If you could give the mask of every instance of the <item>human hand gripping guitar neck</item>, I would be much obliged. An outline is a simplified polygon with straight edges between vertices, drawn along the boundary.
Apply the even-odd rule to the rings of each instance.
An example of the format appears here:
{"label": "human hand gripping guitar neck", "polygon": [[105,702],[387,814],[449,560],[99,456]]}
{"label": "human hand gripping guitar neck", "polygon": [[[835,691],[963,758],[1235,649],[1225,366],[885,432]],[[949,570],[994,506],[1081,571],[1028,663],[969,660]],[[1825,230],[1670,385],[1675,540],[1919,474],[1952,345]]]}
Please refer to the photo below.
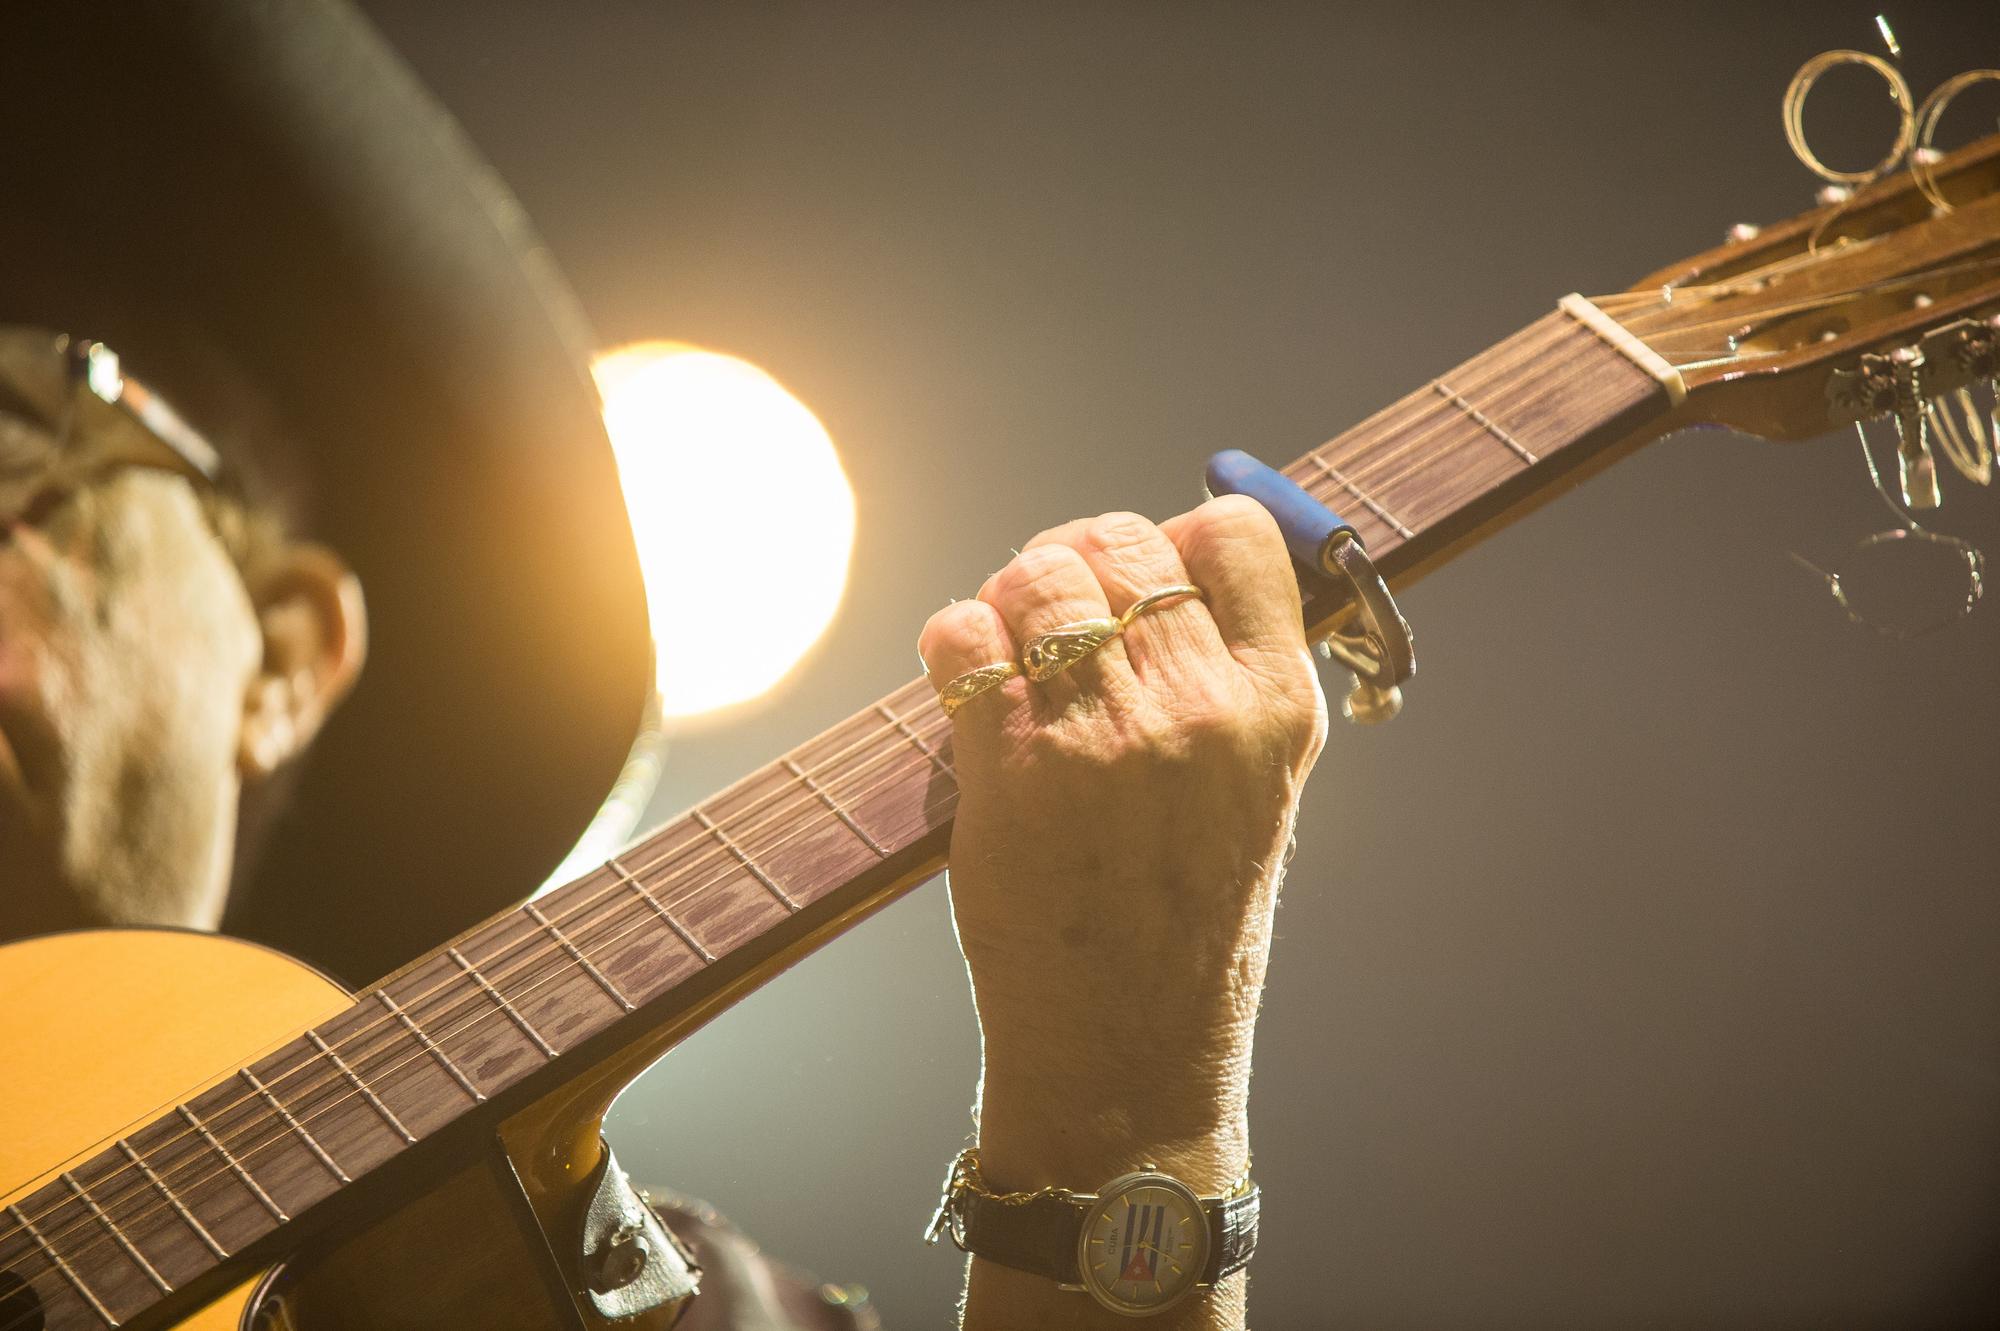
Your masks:
{"label": "human hand gripping guitar neck", "polygon": [[[984,1048],[975,1178],[988,1194],[1084,1193],[1141,1169],[1179,1180],[1200,1199],[1241,1193],[1250,1167],[1247,1103],[1252,1037],[1270,948],[1272,917],[1300,790],[1326,735],[1326,709],[1306,647],[1298,588],[1276,523],[1255,501],[1227,496],[1159,525],[1126,513],[1070,523],[1041,534],[971,599],[933,615],[919,644],[929,672],[952,708],[960,801],[950,857],[953,918],[972,977]],[[1246,1284],[1241,1273],[1195,1289],[1207,1241],[1196,1217],[1156,1202],[1111,1209],[1097,1234],[1085,1223],[1081,1278],[1115,1299],[1166,1307],[1155,1324],[1191,1328],[1242,1327]],[[963,1315],[966,1328],[1131,1325],[1127,1318],[1028,1266],[1076,1240],[1059,1232],[1046,1251],[1004,1261],[976,1240]],[[1127,626],[1038,681],[1002,668],[950,690],[974,671],[1023,657],[1036,675],[1036,636],[1106,618]]]}

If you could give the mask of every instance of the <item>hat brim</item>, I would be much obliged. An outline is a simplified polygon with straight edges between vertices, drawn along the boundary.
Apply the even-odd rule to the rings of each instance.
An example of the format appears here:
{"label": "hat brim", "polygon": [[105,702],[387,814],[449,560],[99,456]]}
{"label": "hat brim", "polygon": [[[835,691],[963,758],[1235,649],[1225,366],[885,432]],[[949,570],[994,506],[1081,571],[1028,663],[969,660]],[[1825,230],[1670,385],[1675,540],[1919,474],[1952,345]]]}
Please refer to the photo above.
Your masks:
{"label": "hat brim", "polygon": [[[357,570],[369,608],[371,656],[355,692],[319,738],[228,916],[227,928],[291,952],[349,981],[369,981],[531,891],[569,848],[615,780],[651,688],[651,649],[638,566],[609,445],[583,361],[584,323],[512,201],[446,116],[358,16],[334,3],[240,6],[220,0],[177,0],[105,11],[21,5],[0,26],[0,95],[10,111],[0,162],[11,200],[0,223],[0,317],[114,340],[122,316],[78,293],[116,291],[115,306],[201,330],[271,402],[307,453],[314,530]],[[119,348],[143,378],[146,347]]]}

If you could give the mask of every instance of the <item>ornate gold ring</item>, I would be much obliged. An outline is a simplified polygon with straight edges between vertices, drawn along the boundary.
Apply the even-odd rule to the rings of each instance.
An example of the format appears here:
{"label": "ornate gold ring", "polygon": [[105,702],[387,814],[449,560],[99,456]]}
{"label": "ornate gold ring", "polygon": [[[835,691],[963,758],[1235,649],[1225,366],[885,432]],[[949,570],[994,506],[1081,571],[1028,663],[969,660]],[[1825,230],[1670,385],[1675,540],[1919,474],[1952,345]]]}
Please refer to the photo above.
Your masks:
{"label": "ornate gold ring", "polygon": [[1022,666],[1027,677],[1036,682],[1044,682],[1057,676],[1119,635],[1141,615],[1187,599],[1201,599],[1205,593],[1193,584],[1177,584],[1146,594],[1118,617],[1098,617],[1064,624],[1029,639],[1023,649]]}
{"label": "ornate gold ring", "polygon": [[939,693],[940,704],[947,717],[953,716],[958,709],[974,698],[1023,673],[1021,667],[1013,661],[1001,661],[978,667],[960,674],[949,681]]}

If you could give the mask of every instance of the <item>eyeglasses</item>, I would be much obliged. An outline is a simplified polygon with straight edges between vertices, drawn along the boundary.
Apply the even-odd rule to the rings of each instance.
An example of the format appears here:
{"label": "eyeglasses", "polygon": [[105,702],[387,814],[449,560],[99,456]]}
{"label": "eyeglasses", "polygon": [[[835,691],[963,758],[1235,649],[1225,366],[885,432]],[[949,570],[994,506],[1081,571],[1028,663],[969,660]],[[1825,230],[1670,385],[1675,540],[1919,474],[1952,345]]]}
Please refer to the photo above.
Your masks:
{"label": "eyeglasses", "polygon": [[0,528],[34,514],[36,510],[115,470],[132,467],[165,471],[185,477],[202,494],[234,497],[234,486],[216,449],[142,383],[123,375],[117,354],[102,343],[42,329],[0,326]]}

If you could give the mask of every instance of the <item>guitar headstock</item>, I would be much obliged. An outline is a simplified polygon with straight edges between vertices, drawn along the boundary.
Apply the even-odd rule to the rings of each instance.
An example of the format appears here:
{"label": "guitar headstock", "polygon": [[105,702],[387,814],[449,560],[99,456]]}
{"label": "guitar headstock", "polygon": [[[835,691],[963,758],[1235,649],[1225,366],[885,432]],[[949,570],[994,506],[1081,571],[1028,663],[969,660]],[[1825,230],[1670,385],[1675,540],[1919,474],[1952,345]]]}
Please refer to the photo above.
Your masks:
{"label": "guitar headstock", "polygon": [[1924,180],[1906,170],[1810,213],[1764,229],[1740,228],[1727,244],[1647,277],[1627,292],[1592,300],[1680,371],[1688,392],[1683,418],[1728,425],[1768,439],[1808,439],[1854,421],[1923,412],[1925,403],[1995,375],[2000,339],[2000,136],[1995,134],[1927,166]]}

